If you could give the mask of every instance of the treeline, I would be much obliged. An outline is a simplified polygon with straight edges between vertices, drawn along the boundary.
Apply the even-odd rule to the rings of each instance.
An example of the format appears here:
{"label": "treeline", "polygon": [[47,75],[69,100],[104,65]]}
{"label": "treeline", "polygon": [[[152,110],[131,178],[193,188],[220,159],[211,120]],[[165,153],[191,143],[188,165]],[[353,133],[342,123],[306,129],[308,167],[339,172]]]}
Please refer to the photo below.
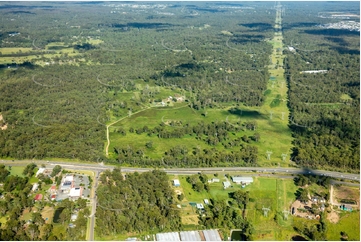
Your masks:
{"label": "treeline", "polygon": [[[254,135],[247,137],[237,138],[231,141],[228,132],[235,132],[233,133],[244,131],[247,129],[252,130],[256,130],[257,125],[257,121],[251,121],[243,123],[239,121],[234,124],[229,123],[228,121],[214,122],[208,124],[201,122],[196,125],[191,126],[189,123],[182,124],[182,121],[171,121],[168,127],[164,122],[152,129],[147,126],[146,125],[140,128],[135,129],[131,127],[129,130],[129,133],[135,133],[139,135],[146,133],[150,137],[155,136],[161,139],[177,138],[181,138],[185,136],[185,135],[196,136],[197,139],[203,141],[209,145],[214,146],[220,143],[226,148],[237,146],[241,145],[241,140],[248,143],[252,140],[255,141],[259,141],[260,137],[260,134],[256,132]],[[127,131],[122,128],[118,128],[116,132],[120,133],[125,136]]]}
{"label": "treeline", "polygon": [[176,206],[176,197],[170,186],[170,182],[165,172],[155,170],[151,172],[127,174],[125,180],[119,169],[115,169],[112,171],[107,171],[102,174],[99,180],[100,184],[97,190],[97,196],[98,202],[96,216],[103,219],[96,219],[96,232],[101,236],[113,234],[152,231],[152,233],[158,232],[175,231],[181,230],[181,222],[179,210]]}

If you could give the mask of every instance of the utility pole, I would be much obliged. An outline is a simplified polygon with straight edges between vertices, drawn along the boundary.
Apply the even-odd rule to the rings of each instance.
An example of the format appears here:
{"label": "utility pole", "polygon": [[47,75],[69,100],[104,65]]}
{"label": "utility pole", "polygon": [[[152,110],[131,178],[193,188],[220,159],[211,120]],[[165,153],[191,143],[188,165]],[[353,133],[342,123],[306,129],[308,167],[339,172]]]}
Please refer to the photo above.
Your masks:
{"label": "utility pole", "polygon": [[270,208],[268,208],[262,207],[263,212],[265,217],[269,216],[268,215],[269,210],[270,212]]}
{"label": "utility pole", "polygon": [[284,219],[284,220],[288,220],[288,216],[290,213],[290,211],[286,210],[283,211]]}
{"label": "utility pole", "polygon": [[267,155],[267,160],[270,160],[270,157],[273,152],[272,151],[268,151],[268,149],[266,153]]}

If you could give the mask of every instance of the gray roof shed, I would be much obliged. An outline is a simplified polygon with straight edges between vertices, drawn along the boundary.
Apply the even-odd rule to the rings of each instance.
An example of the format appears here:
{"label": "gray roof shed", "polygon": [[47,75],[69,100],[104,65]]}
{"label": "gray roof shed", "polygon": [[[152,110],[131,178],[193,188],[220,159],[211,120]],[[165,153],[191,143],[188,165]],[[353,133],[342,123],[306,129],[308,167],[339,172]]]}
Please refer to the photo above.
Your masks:
{"label": "gray roof shed", "polygon": [[180,240],[178,232],[170,232],[166,233],[160,233],[156,234],[156,237],[157,241],[180,241]]}
{"label": "gray roof shed", "polygon": [[212,229],[214,230],[204,230],[202,231],[204,235],[206,241],[222,241],[222,240],[218,232],[219,231]]}
{"label": "gray roof shed", "polygon": [[201,241],[201,237],[198,231],[183,231],[179,233],[181,234],[180,235],[181,241]]}

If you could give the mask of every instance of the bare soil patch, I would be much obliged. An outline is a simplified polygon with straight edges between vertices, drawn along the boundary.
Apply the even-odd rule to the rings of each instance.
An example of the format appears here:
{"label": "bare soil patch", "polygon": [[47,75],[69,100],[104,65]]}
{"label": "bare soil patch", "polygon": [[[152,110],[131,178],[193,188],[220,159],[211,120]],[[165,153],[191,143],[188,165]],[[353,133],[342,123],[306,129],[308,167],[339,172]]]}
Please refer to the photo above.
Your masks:
{"label": "bare soil patch", "polygon": [[185,215],[183,217],[182,215],[181,221],[182,219],[182,224],[198,224],[198,215]]}
{"label": "bare soil patch", "polygon": [[339,216],[337,212],[335,211],[330,211],[332,212],[327,215],[327,219],[332,223],[337,223],[339,220]]}
{"label": "bare soil patch", "polygon": [[356,201],[357,203],[357,207],[361,206],[360,205],[360,188],[357,188],[345,186],[334,186],[334,202],[341,203],[340,200],[343,199],[351,199]]}

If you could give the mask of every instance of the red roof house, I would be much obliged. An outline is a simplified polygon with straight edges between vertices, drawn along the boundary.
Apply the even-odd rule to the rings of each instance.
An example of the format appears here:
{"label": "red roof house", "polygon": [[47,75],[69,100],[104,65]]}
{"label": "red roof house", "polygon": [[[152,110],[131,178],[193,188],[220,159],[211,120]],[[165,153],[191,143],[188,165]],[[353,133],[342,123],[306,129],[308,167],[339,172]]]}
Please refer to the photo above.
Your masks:
{"label": "red roof house", "polygon": [[42,199],[43,195],[41,194],[37,194],[34,199],[36,201],[38,201]]}

